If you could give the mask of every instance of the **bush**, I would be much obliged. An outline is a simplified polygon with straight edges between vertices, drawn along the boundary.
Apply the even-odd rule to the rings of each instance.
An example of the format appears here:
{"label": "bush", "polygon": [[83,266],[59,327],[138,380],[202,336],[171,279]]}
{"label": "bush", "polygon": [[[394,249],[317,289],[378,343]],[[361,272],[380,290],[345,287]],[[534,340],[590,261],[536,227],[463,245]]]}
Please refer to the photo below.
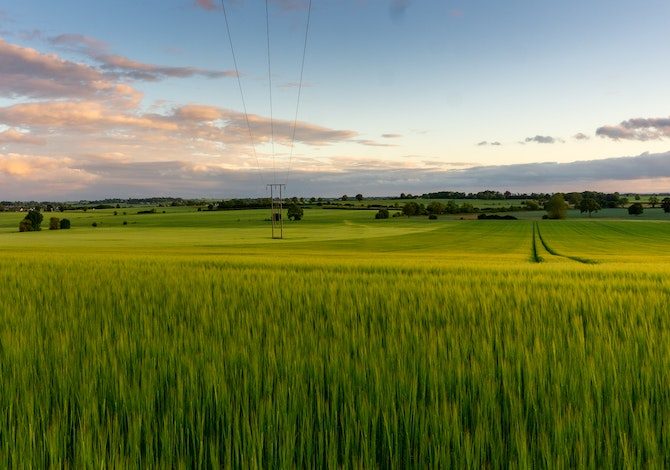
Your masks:
{"label": "bush", "polygon": [[[480,220],[517,220],[517,217],[510,215],[501,216],[497,214],[493,214],[489,215],[485,214],[481,214],[476,217]],[[546,214],[543,218],[544,219],[549,218]]]}
{"label": "bush", "polygon": [[123,224],[124,226],[128,224],[128,222],[127,221],[123,221]]}
{"label": "bush", "polygon": [[298,205],[294,203],[293,203],[291,204],[290,204],[287,210],[287,217],[291,220],[298,221],[302,219],[304,213],[303,208]]}
{"label": "bush", "polygon": [[26,232],[33,231],[32,224],[32,222],[28,219],[23,219],[19,224],[19,231],[22,232]]}
{"label": "bush", "polygon": [[97,222],[93,222],[92,225],[93,227],[97,227],[98,226]]}
{"label": "bush", "polygon": [[641,203],[637,202],[632,204],[628,207],[628,213],[631,215],[636,215],[636,216],[641,214],[645,211]]}
{"label": "bush", "polygon": [[30,220],[31,224],[31,231],[40,231],[41,227],[40,226],[43,220],[43,215],[37,210],[30,210],[25,217],[25,219]]}
{"label": "bush", "polygon": [[49,230],[59,230],[60,228],[60,222],[59,218],[53,217],[51,217],[50,220],[49,226]]}
{"label": "bush", "polygon": [[386,209],[381,209],[376,213],[375,218],[376,219],[388,219],[389,217],[389,211]]}
{"label": "bush", "polygon": [[64,229],[70,229],[71,225],[70,220],[68,219],[61,219],[60,222],[60,229],[66,230]]}
{"label": "bush", "polygon": [[438,218],[439,217],[435,214],[430,214],[428,217],[429,220],[437,220]]}

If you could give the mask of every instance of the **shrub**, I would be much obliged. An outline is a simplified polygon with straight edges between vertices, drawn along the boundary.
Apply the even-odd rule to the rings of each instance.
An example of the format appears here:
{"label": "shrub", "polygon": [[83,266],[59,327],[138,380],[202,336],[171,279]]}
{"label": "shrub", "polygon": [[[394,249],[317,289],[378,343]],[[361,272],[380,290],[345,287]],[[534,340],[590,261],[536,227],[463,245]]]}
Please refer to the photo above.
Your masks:
{"label": "shrub", "polygon": [[22,232],[26,232],[33,231],[32,224],[32,222],[28,219],[23,219],[19,224],[19,231]]}
{"label": "shrub", "polygon": [[128,224],[128,222],[127,221],[123,221],[123,224],[124,226]]}
{"label": "shrub", "polygon": [[632,204],[628,207],[628,213],[631,215],[636,215],[636,216],[641,214],[645,211],[641,203],[637,202]]}
{"label": "shrub", "polygon": [[97,222],[93,222],[92,225],[93,227],[97,227],[98,226]]}
{"label": "shrub", "polygon": [[389,211],[386,209],[381,209],[376,213],[375,218],[376,219],[388,219],[389,217]]}
{"label": "shrub", "polygon": [[60,222],[60,229],[70,229],[71,225],[70,220],[68,219],[61,219]]}
{"label": "shrub", "polygon": [[288,208],[287,213],[287,217],[291,220],[293,220],[298,221],[302,219],[304,213],[303,208],[294,203],[293,202]]}
{"label": "shrub", "polygon": [[59,218],[53,217],[51,217],[50,220],[49,226],[49,230],[56,230],[60,229],[60,222]]}
{"label": "shrub", "polygon": [[41,227],[40,226],[43,220],[43,215],[37,210],[30,210],[25,217],[25,219],[30,220],[32,229],[30,231],[40,231]]}

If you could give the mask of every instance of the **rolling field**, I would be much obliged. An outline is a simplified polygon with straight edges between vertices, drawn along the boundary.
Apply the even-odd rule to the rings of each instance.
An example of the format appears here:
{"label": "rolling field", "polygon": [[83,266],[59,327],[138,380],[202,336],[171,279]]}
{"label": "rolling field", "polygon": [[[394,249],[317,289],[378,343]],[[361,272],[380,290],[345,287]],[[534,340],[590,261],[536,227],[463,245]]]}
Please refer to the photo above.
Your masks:
{"label": "rolling field", "polygon": [[286,240],[270,240],[265,211],[205,212],[169,208],[166,214],[137,215],[135,209],[67,214],[73,230],[17,233],[20,214],[0,213],[0,460],[2,467],[235,467],[239,468],[350,467],[666,467],[670,465],[670,223],[660,220],[458,221],[397,218],[377,221],[369,211],[307,210],[302,222],[286,222]]}

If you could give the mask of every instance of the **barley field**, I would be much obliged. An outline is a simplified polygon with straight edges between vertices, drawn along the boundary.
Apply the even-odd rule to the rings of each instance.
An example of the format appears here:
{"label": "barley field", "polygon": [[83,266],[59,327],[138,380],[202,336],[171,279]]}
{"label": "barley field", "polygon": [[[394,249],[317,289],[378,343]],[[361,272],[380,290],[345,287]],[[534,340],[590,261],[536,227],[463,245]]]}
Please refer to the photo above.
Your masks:
{"label": "barley field", "polygon": [[166,214],[68,213],[73,229],[18,234],[19,214],[0,213],[0,465],[4,467],[149,467],[240,468],[351,467],[414,468],[437,467],[668,467],[670,463],[670,226],[665,220],[457,221],[402,218],[376,221],[372,212],[307,210],[303,221],[287,223],[285,240],[270,240],[265,211],[201,212],[168,209]]}

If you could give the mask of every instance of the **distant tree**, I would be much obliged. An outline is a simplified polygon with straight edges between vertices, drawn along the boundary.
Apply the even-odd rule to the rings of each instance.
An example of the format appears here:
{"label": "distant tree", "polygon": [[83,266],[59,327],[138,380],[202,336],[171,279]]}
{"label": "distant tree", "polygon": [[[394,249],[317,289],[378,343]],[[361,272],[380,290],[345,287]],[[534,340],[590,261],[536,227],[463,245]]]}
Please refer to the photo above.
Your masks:
{"label": "distant tree", "polygon": [[92,227],[97,227],[98,226],[97,222],[93,222],[92,225]]}
{"label": "distant tree", "polygon": [[581,213],[588,212],[590,218],[592,213],[593,212],[598,212],[601,208],[598,202],[594,198],[588,197],[583,199],[582,199],[578,206]]}
{"label": "distant tree", "polygon": [[618,207],[624,207],[629,203],[629,199],[625,197],[621,197],[618,201]]}
{"label": "distant tree", "polygon": [[670,213],[670,197],[667,197],[662,200],[661,205],[665,213]]}
{"label": "distant tree", "polygon": [[375,216],[375,219],[388,219],[389,217],[389,211],[386,209],[380,209]]}
{"label": "distant tree", "polygon": [[53,217],[51,217],[50,220],[49,226],[49,230],[59,230],[60,228],[60,222],[59,218]]}
{"label": "distant tree", "polygon": [[567,215],[567,204],[562,193],[555,193],[545,204],[545,210],[547,211],[547,215],[549,219],[565,219]]}
{"label": "distant tree", "polygon": [[19,231],[22,232],[26,232],[33,231],[32,224],[30,220],[28,219],[23,219],[19,224]]}
{"label": "distant tree", "polygon": [[41,231],[41,224],[43,220],[43,214],[37,210],[30,210],[25,217],[25,219],[30,220],[32,228],[31,231]]}
{"label": "distant tree", "polygon": [[631,215],[637,215],[635,216],[642,214],[644,211],[643,205],[641,203],[637,202],[632,204],[628,207],[628,213]]}
{"label": "distant tree", "polygon": [[525,200],[525,205],[526,209],[532,211],[536,211],[540,209],[540,205],[539,204],[536,200],[527,200],[526,202]]}
{"label": "distant tree", "polygon": [[449,214],[454,214],[458,213],[459,209],[458,205],[455,201],[451,200],[449,200],[446,205],[445,208],[445,212]]}
{"label": "distant tree", "polygon": [[346,194],[342,196],[341,199],[343,201],[347,201],[349,199],[347,195]]}
{"label": "distant tree", "polygon": [[416,202],[412,201],[407,203],[403,206],[402,211],[403,215],[410,216],[418,215],[422,215],[425,211],[424,205]]}
{"label": "distant tree", "polygon": [[294,203],[293,203],[288,206],[287,212],[287,216],[289,220],[293,220],[298,221],[302,219],[304,213],[303,208],[298,205]]}
{"label": "distant tree", "polygon": [[655,208],[656,204],[660,203],[659,202],[659,198],[657,196],[653,195],[651,196],[650,196],[648,201],[652,208]]}
{"label": "distant tree", "polygon": [[359,193],[355,197],[357,201],[362,201],[363,199],[363,195]]}
{"label": "distant tree", "polygon": [[584,196],[580,193],[576,192],[572,192],[567,194],[566,194],[565,198],[568,203],[577,208],[582,200]]}
{"label": "distant tree", "polygon": [[637,195],[634,195],[634,199],[637,201],[640,201],[641,198],[639,194],[635,194]]}
{"label": "distant tree", "polygon": [[428,217],[429,220],[437,220],[438,218],[437,214],[430,214]]}
{"label": "distant tree", "polygon": [[70,220],[68,219],[61,219],[60,222],[60,229],[70,229],[71,225]]}
{"label": "distant tree", "polygon": [[446,213],[445,212],[445,208],[444,204],[438,201],[431,201],[426,208],[426,211],[430,214],[435,214],[437,215]]}

